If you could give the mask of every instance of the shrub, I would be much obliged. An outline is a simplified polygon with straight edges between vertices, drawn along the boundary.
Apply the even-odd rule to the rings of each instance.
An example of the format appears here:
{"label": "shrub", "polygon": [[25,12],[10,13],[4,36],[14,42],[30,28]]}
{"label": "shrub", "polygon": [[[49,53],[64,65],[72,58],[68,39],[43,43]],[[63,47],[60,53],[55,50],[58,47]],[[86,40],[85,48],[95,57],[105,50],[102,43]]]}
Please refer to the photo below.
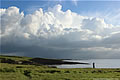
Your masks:
{"label": "shrub", "polygon": [[31,78],[31,73],[30,75],[31,71],[29,70],[25,70],[24,73],[24,75],[30,78]]}
{"label": "shrub", "polygon": [[2,68],[4,69],[0,69],[0,72],[15,72],[15,70],[10,68],[11,69],[7,68]]}
{"label": "shrub", "polygon": [[16,66],[16,68],[23,68],[23,66]]}
{"label": "shrub", "polygon": [[63,73],[70,73],[70,71],[66,71]]}

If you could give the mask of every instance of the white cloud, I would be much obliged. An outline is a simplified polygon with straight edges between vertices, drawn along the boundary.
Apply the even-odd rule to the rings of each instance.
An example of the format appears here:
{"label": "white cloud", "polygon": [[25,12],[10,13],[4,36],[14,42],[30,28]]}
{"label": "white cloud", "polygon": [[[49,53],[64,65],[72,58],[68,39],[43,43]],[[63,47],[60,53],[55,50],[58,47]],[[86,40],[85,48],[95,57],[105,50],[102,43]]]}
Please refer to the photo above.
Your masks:
{"label": "white cloud", "polygon": [[[104,20],[104,19],[93,17],[81,16],[81,15],[71,11],[72,10],[62,11],[62,6],[59,4],[52,8],[48,8],[48,11],[44,11],[41,7],[38,11],[37,9],[33,14],[28,14],[24,16],[24,14],[22,11],[20,14],[19,9],[20,8],[14,7],[10,7],[7,9],[0,9],[1,22],[1,26],[0,33],[2,41],[2,45],[6,44],[8,42],[13,42],[19,44],[19,42],[22,42],[24,46],[25,45],[36,45],[40,46],[55,47],[53,46],[60,48],[58,47],[64,46],[71,47],[75,45],[74,43],[78,43],[76,44],[78,45],[83,43],[84,41],[89,43],[87,44],[85,44],[84,44],[77,47],[82,49],[80,50],[87,49],[84,47],[90,47],[86,50],[108,51],[113,50],[113,52],[118,52],[120,51],[112,48],[114,48],[112,45],[120,46],[119,44],[120,42],[120,37],[119,33],[120,29],[120,25],[115,26],[111,24],[107,24]],[[103,48],[107,46],[105,45],[111,45],[107,48]],[[97,46],[93,48],[93,44]],[[67,46],[67,43],[71,46]],[[63,43],[66,43],[66,45]]]}
{"label": "white cloud", "polygon": [[0,9],[0,14],[1,12],[0,16],[1,14],[1,21],[0,19],[1,25],[0,26],[1,28],[0,33],[1,31],[1,36],[8,35],[14,31],[15,29],[15,32],[18,28],[22,28],[21,27],[19,24],[24,15],[23,13],[19,13],[19,9],[15,7],[10,7],[7,9]]}
{"label": "white cloud", "polygon": [[109,51],[110,53],[110,51],[114,52],[115,51],[119,52],[120,50],[120,48],[113,49],[113,48],[100,47],[92,47],[90,48],[81,48],[81,50],[86,51],[101,52],[105,52]]}

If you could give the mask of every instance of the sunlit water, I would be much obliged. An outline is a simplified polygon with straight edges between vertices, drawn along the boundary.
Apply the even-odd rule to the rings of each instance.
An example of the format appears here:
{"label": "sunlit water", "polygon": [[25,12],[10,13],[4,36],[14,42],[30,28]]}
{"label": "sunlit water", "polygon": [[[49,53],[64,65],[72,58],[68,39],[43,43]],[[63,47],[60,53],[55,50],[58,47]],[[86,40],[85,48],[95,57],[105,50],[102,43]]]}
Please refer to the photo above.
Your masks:
{"label": "sunlit water", "polygon": [[92,59],[88,60],[64,60],[66,61],[79,62],[87,62],[91,64],[86,65],[88,64],[81,64],[67,65],[58,65],[57,68],[92,68],[93,67],[92,63],[94,62],[95,63],[95,67],[98,68],[120,68],[120,59]]}

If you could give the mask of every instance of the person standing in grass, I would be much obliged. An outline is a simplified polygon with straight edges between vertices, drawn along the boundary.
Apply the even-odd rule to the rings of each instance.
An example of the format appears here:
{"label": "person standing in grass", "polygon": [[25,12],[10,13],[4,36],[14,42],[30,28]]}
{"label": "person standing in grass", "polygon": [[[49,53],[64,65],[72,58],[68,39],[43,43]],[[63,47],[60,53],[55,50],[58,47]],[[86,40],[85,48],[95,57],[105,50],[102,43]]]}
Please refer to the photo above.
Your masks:
{"label": "person standing in grass", "polygon": [[93,61],[93,68],[95,68],[95,63]]}

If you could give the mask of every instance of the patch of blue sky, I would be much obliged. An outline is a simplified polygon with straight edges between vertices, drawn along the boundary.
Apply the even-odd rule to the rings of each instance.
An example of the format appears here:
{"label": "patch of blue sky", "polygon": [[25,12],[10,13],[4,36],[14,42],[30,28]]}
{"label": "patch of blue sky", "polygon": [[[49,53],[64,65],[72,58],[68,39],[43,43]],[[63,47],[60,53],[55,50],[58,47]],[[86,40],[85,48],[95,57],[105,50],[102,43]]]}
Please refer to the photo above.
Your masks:
{"label": "patch of blue sky", "polygon": [[[101,0],[97,1],[99,0],[1,0],[1,8],[7,8],[11,6],[15,6],[19,8],[20,8],[20,12],[23,11],[26,16],[26,14],[30,14],[32,13],[40,8],[41,8],[45,11],[48,11],[46,10],[50,7],[53,7],[58,4],[62,5],[62,10],[65,11],[69,9],[70,10],[73,12],[74,12],[83,16],[97,17],[104,18],[107,23],[109,23],[113,22],[113,24],[119,24],[120,24],[120,23],[118,23],[118,19],[120,19],[119,12],[120,14],[120,1],[118,0],[115,1],[111,0],[105,0],[99,1]],[[114,19],[114,23],[112,19],[111,21],[109,17],[115,18]]]}

